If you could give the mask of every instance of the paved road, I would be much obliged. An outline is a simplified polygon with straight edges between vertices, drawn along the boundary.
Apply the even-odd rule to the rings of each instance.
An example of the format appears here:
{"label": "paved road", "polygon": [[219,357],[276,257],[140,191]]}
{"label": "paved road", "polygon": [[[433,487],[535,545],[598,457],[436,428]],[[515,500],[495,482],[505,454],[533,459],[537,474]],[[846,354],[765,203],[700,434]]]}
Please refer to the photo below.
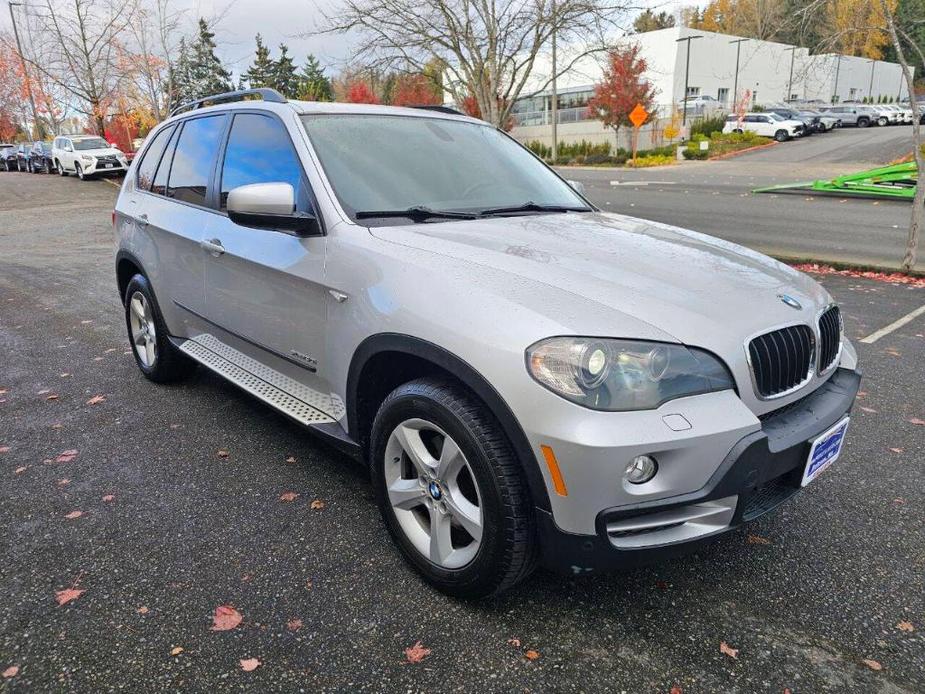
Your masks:
{"label": "paved road", "polygon": [[[109,217],[115,191],[107,183],[0,173],[0,451],[0,672],[16,665],[19,674],[0,682],[3,691],[473,691],[703,692],[916,692],[925,678],[925,490],[921,485],[925,428],[907,420],[925,417],[925,315],[872,345],[858,346],[866,373],[862,408],[854,416],[846,452],[831,470],[776,514],[727,536],[694,556],[627,573],[576,580],[540,573],[500,600],[478,604],[457,603],[423,586],[390,546],[362,471],[293,424],[205,371],[183,386],[157,387],[139,376],[128,349],[113,279]],[[825,280],[842,304],[851,336],[866,335],[925,303],[925,290],[845,278]],[[210,632],[212,611],[227,603],[244,616],[233,632]],[[404,664],[404,650],[419,641],[432,652],[420,664]],[[54,592],[73,587],[86,592],[59,608]],[[259,658],[260,668],[245,674],[238,661]],[[721,641],[738,650],[737,659],[720,653]],[[278,500],[286,490],[300,494],[292,504]],[[68,449],[78,452],[68,463],[54,460]],[[863,663],[865,658],[882,664],[878,672]]]}
{"label": "paved road", "polygon": [[[584,182],[591,199],[604,209],[695,229],[784,258],[810,258],[896,268],[902,260],[910,212],[909,203],[824,197],[804,194],[751,194],[753,188],[825,178],[866,169],[894,160],[911,150],[909,126],[895,126],[886,128],[844,129],[782,144],[722,161],[687,162],[682,165],[634,171],[623,169],[562,169],[566,177]],[[925,257],[917,267],[925,271]]]}

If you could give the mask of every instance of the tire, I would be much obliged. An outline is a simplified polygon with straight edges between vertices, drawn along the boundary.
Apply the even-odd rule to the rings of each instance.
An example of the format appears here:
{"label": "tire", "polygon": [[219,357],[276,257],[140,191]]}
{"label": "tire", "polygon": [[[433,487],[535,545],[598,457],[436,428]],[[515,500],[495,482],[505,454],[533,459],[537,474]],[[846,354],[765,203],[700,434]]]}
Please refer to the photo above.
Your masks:
{"label": "tire", "polygon": [[51,165],[48,159],[44,160],[44,165],[43,172],[46,174],[51,174],[52,172]]}
{"label": "tire", "polygon": [[[500,594],[528,576],[534,568],[538,553],[535,522],[529,492],[520,464],[492,413],[466,390],[451,381],[438,378],[421,378],[398,387],[382,403],[373,422],[370,443],[370,467],[375,496],[387,529],[407,561],[434,587],[454,597],[474,599]],[[425,457],[436,465],[446,444],[462,454],[448,472],[441,473],[420,460]],[[432,542],[430,530],[437,521],[445,530],[446,543]],[[422,449],[427,453],[415,464],[406,451]],[[479,541],[467,529],[477,514]],[[393,491],[404,482],[403,497],[397,497]],[[392,506],[396,498],[400,503],[414,505],[404,508]],[[450,550],[443,558],[440,544]],[[402,441],[417,442],[406,448]]]}
{"label": "tire", "polygon": [[88,176],[85,175],[80,164],[75,161],[74,167],[75,165],[75,172],[78,178],[82,181],[88,180]]}
{"label": "tire", "polygon": [[865,117],[866,118],[859,118],[857,121],[857,126],[861,128],[865,128],[869,126],[871,124],[870,123],[869,119]]}
{"label": "tire", "polygon": [[882,127],[886,126],[889,122],[889,119],[885,117],[879,117],[877,121],[878,126]]}
{"label": "tire", "polygon": [[56,160],[55,163],[56,168],[58,173],[61,177],[65,177],[68,175],[63,166],[60,162],[60,160]]}
{"label": "tire", "polygon": [[145,377],[156,383],[166,383],[186,379],[195,369],[195,363],[178,350],[169,339],[168,332],[154,294],[147,279],[142,274],[136,274],[130,280],[123,298],[126,325],[131,349],[137,365]]}
{"label": "tire", "polygon": [[781,129],[775,132],[774,139],[778,142],[783,142],[787,141],[790,137],[789,133],[785,129]]}

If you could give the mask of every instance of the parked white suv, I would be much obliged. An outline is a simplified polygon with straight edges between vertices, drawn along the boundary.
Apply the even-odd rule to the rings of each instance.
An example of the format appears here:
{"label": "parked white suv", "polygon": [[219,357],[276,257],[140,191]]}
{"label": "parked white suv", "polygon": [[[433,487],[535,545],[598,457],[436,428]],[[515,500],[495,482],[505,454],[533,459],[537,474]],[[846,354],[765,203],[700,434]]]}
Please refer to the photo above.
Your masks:
{"label": "parked white suv", "polygon": [[785,119],[772,112],[758,112],[756,113],[747,113],[740,119],[737,114],[730,114],[727,118],[723,128],[723,133],[731,133],[748,131],[762,136],[774,138],[777,142],[781,142],[804,135],[805,124],[801,121]]}
{"label": "parked white suv", "polygon": [[108,143],[101,137],[89,135],[78,136],[60,136],[55,138],[52,144],[52,154],[55,167],[58,173],[63,176],[73,172],[82,180],[101,175],[120,175],[128,169],[128,162],[123,152]]}
{"label": "parked white suv", "polygon": [[[819,283],[783,264],[735,244],[660,223],[600,211],[512,137],[481,121],[442,109],[288,101],[272,90],[248,90],[192,103],[153,130],[123,184],[113,214],[118,247],[115,270],[131,349],[140,372],[155,383],[179,379],[200,363],[367,465],[384,523],[409,563],[436,586],[452,595],[474,597],[498,593],[526,577],[537,562],[573,575],[635,565],[687,550],[780,506],[834,462],[841,449],[860,379],[855,351],[843,334],[839,309]],[[805,501],[821,528],[833,503],[824,488]],[[190,390],[174,390],[177,399],[198,397]]]}

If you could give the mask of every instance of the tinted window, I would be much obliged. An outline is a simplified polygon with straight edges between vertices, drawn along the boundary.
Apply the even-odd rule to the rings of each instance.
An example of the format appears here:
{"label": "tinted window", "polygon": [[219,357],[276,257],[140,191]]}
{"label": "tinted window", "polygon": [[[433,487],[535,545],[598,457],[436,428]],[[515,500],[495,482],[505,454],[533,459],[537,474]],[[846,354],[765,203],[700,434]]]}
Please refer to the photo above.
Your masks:
{"label": "tinted window", "polygon": [[169,140],[170,135],[173,131],[173,127],[168,127],[158,132],[147,148],[141,161],[138,167],[137,178],[137,184],[140,189],[145,190],[150,190],[158,164]]}
{"label": "tinted window", "polygon": [[176,146],[180,128],[174,128],[164,153],[162,156],[155,175],[151,191],[160,195],[167,195],[167,183]]}
{"label": "tinted window", "polygon": [[222,168],[220,205],[224,210],[229,191],[239,186],[255,183],[274,182],[285,182],[292,185],[298,201],[304,202],[302,191],[302,174],[300,165],[285,127],[274,118],[256,114],[240,114],[235,116],[229,137]]}
{"label": "tinted window", "polygon": [[170,171],[167,195],[181,201],[205,206],[208,185],[225,119],[224,115],[218,115],[193,119],[185,122],[177,144]]}

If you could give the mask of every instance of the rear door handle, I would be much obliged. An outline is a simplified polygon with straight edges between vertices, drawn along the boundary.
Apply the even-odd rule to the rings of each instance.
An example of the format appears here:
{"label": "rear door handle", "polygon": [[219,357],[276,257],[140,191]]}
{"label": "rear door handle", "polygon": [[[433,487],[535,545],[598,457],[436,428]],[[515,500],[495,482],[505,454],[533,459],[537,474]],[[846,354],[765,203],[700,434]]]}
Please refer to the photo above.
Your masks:
{"label": "rear door handle", "polygon": [[208,239],[200,242],[200,247],[209,252],[216,257],[224,254],[225,250],[219,239]]}
{"label": "rear door handle", "polygon": [[142,227],[146,227],[149,223],[148,215],[145,212],[140,215],[134,217],[135,222]]}

